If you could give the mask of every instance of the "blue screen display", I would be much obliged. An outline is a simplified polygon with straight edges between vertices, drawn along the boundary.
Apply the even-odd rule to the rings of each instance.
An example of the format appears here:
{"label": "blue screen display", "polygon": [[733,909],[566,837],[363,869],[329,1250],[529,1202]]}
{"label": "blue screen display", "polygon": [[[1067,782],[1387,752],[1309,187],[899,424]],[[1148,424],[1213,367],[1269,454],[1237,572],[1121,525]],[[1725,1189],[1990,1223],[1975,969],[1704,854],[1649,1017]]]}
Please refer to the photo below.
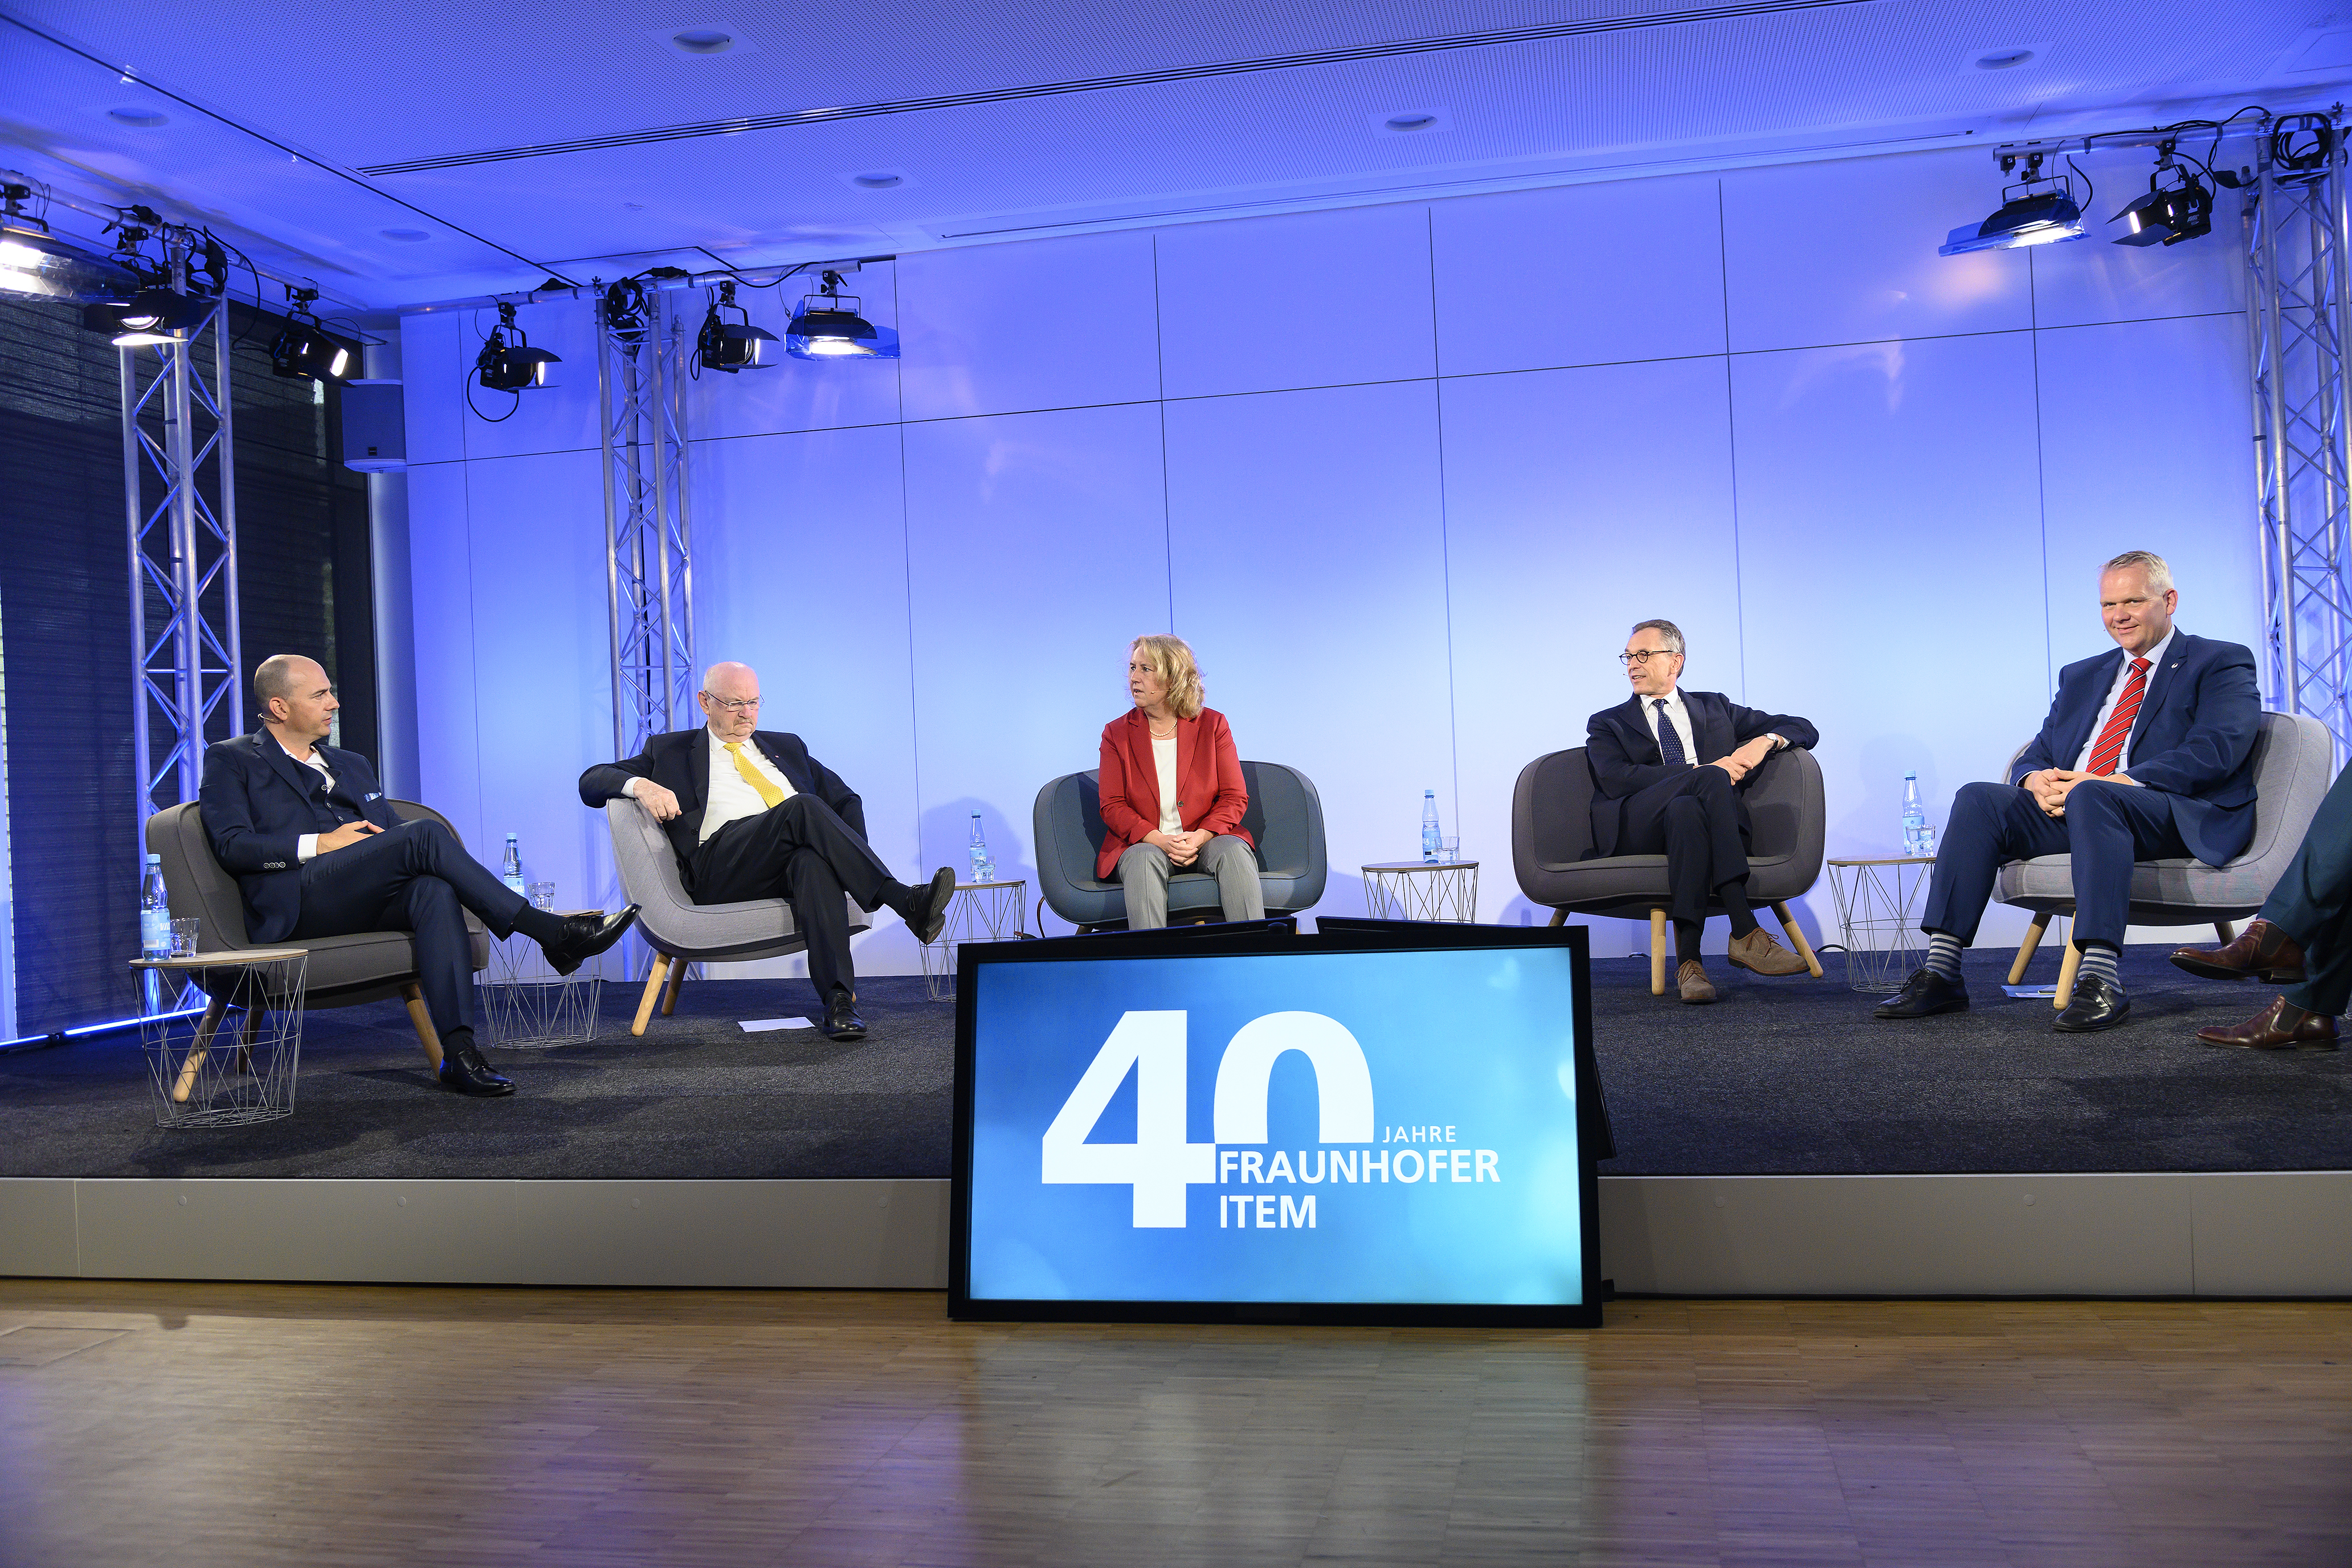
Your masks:
{"label": "blue screen display", "polygon": [[972,1133],[969,1188],[969,1293],[974,1300],[1563,1305],[1584,1300],[1571,951],[1562,946],[1072,960],[979,964],[972,973]]}

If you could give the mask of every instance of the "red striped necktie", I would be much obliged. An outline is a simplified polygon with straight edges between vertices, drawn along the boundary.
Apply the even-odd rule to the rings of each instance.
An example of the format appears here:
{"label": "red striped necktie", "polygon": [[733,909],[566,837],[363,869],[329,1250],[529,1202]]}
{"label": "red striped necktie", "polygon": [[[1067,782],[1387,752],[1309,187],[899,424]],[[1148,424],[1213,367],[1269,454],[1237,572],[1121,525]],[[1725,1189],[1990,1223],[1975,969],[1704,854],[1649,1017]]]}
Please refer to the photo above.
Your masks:
{"label": "red striped necktie", "polygon": [[2087,772],[2095,776],[2107,777],[2116,773],[2125,744],[2145,697],[2146,673],[2151,662],[2144,658],[2133,658],[2129,674],[2112,713],[2093,749]]}

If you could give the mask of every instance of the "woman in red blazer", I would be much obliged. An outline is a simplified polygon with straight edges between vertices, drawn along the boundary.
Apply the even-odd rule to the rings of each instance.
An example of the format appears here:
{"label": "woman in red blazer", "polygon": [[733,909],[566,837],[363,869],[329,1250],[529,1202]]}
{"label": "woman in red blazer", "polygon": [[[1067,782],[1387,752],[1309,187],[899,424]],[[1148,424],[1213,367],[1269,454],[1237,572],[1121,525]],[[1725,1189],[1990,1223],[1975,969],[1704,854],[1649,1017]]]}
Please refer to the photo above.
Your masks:
{"label": "woman in red blazer", "polygon": [[1202,683],[1191,648],[1173,636],[1144,636],[1132,642],[1126,678],[1134,708],[1105,727],[1100,740],[1100,811],[1108,831],[1097,859],[1097,878],[1124,883],[1129,929],[1166,926],[1168,879],[1175,869],[1200,870],[1216,877],[1225,920],[1263,919],[1264,902],[1254,844],[1240,824],[1249,799],[1229,726],[1222,713],[1202,707]]}

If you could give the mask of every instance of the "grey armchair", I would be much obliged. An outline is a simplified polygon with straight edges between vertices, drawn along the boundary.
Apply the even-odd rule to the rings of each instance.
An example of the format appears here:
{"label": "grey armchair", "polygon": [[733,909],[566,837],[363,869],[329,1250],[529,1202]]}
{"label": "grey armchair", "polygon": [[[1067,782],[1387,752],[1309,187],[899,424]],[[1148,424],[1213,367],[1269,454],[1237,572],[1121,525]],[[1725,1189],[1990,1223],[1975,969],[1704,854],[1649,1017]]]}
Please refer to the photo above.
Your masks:
{"label": "grey armchair", "polygon": [[[1108,831],[1100,816],[1097,772],[1055,777],[1041,789],[1034,805],[1033,826],[1041,897],[1053,911],[1085,932],[1125,927],[1125,893],[1121,883],[1096,879],[1094,867]],[[1283,764],[1244,761],[1240,764],[1250,800],[1241,825],[1256,845],[1265,904],[1268,915],[1303,912],[1318,901],[1325,889],[1328,870],[1320,795],[1304,773]],[[1214,878],[1200,872],[1178,872],[1169,879],[1170,917],[1221,909]]]}
{"label": "grey armchair", "polygon": [[[1517,781],[1512,813],[1513,864],[1521,890],[1531,902],[1553,908],[1553,926],[1571,914],[1650,921],[1653,994],[1665,993],[1667,963],[1666,909],[1670,892],[1664,854],[1584,858],[1593,846],[1590,813],[1594,786],[1583,747],[1548,753],[1527,765]],[[1787,902],[1811,890],[1822,868],[1826,815],[1822,779],[1818,763],[1808,750],[1790,748],[1766,758],[1746,796],[1751,821],[1749,901],[1770,907],[1813,977],[1823,973],[1816,954],[1794,921]]]}
{"label": "grey armchair", "polygon": [[[663,1016],[670,1016],[692,963],[717,961],[747,961],[788,955],[806,949],[789,900],[779,898],[698,906],[687,893],[669,839],[651,814],[633,797],[616,797],[604,806],[625,898],[641,908],[635,930],[656,952],[632,1026],[632,1036],[643,1036],[658,996]],[[845,898],[852,932],[870,929],[871,914]]]}
{"label": "grey armchair", "polygon": [[[341,1007],[397,997],[403,999],[428,1060],[437,1070],[442,1056],[440,1042],[419,992],[412,935],[404,930],[301,940],[310,955],[306,968],[305,1005],[310,1007]],[[248,940],[237,881],[214,858],[194,802],[164,808],[149,817],[146,826],[147,851],[160,856],[173,917],[201,919],[200,939],[206,952],[231,952],[257,946]],[[477,973],[488,965],[488,935],[469,911],[465,917]],[[403,821],[430,819],[450,827],[446,816],[418,803],[393,799],[386,803]],[[229,1000],[225,993],[215,994],[213,1026]]]}
{"label": "grey armchair", "polygon": [[[2213,924],[2224,943],[2235,935],[2231,922],[2256,914],[2300,845],[2334,777],[2332,742],[2328,730],[2315,717],[2263,712],[2252,755],[2257,792],[2253,833],[2245,852],[2219,868],[2190,858],[2141,862],[2134,868],[2127,915],[2132,923],[2157,925]],[[2002,902],[2032,911],[2034,917],[2013,963],[2008,983],[2019,984],[2053,916],[2074,914],[2070,856],[2061,854],[2007,863],[1999,873],[1995,896]],[[2080,949],[2067,943],[2053,1005],[2066,1006],[2079,968]],[[1999,781],[2004,783],[2025,748],[2021,744]]]}

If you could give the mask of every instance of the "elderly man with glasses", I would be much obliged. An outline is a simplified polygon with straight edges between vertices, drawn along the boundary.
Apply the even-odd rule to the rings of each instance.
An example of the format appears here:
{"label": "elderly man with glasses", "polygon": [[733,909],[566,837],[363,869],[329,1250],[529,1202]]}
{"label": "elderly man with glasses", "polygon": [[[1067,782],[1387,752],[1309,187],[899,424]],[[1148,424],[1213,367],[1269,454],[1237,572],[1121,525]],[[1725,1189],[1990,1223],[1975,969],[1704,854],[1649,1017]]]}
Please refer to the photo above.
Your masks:
{"label": "elderly man with glasses", "polygon": [[867,842],[860,797],[812,755],[798,735],[756,728],[761,700],[756,673],[741,663],[721,662],[707,670],[698,698],[706,726],[654,736],[636,757],[588,768],[580,778],[580,797],[593,809],[622,795],[635,799],[666,827],[688,891],[698,905],[787,897],[805,940],[809,972],[823,1010],[822,1032],[839,1041],[862,1038],[866,1028],[856,1011],[844,893],[866,910],[892,909],[925,943],[937,939],[954,888],[953,872],[942,868],[921,888],[898,882]]}
{"label": "elderly man with glasses", "polygon": [[1679,1000],[1695,1005],[1717,998],[1700,957],[1700,939],[1711,900],[1721,904],[1730,920],[1729,963],[1766,976],[1806,972],[1806,963],[1780,945],[1755,920],[1746,896],[1751,827],[1743,791],[1767,755],[1790,745],[1810,748],[1819,740],[1815,727],[1804,719],[1748,710],[1720,693],[1679,690],[1686,645],[1673,622],[1654,619],[1636,624],[1620,658],[1633,692],[1627,701],[1589,719],[1587,757],[1595,787],[1591,808],[1595,857],[1664,854],[1667,858]]}

